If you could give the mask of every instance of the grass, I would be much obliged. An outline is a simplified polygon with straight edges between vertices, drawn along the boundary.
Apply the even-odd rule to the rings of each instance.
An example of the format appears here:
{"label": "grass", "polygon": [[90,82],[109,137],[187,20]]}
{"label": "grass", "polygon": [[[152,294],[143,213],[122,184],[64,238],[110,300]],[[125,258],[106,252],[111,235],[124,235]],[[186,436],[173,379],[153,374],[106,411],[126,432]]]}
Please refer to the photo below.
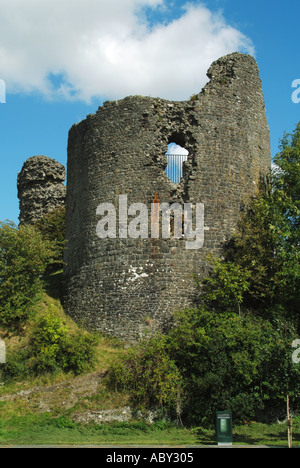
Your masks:
{"label": "grass", "polygon": [[74,423],[69,419],[65,417],[60,417],[55,419],[48,415],[44,414],[45,415],[25,418],[23,417],[16,417],[5,423],[0,423],[0,445],[7,445],[114,445],[118,446],[125,445],[177,445],[196,444],[197,438],[196,434],[192,434],[190,430],[176,427],[175,426],[165,427],[156,424],[152,425],[139,421],[128,423],[114,423],[82,425]]}
{"label": "grass", "polygon": [[[133,446],[143,445],[190,446],[216,446],[216,438],[214,429],[206,429],[199,427],[182,427],[162,421],[158,421],[153,424],[149,424],[144,421],[117,422],[96,424],[83,424],[75,423],[67,414],[44,413],[40,414],[28,411],[24,405],[18,405],[11,402],[0,402],[0,446],[23,445],[78,445],[104,445],[122,446],[126,445]],[[287,447],[287,431],[286,424],[265,424],[252,422],[233,428],[233,445],[280,447]],[[293,447],[300,447],[300,417],[295,417],[293,423]]]}

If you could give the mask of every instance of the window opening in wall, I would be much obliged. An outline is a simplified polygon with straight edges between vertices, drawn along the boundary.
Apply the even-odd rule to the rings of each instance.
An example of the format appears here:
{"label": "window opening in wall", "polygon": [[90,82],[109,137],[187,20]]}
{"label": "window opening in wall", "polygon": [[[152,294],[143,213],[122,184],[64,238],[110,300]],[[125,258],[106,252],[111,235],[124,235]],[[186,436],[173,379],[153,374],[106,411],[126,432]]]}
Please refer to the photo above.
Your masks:
{"label": "window opening in wall", "polygon": [[168,163],[165,171],[170,180],[174,183],[178,184],[182,178],[183,172],[183,161],[187,161],[189,152],[184,148],[180,146],[175,143],[169,143],[168,148],[166,155]]}

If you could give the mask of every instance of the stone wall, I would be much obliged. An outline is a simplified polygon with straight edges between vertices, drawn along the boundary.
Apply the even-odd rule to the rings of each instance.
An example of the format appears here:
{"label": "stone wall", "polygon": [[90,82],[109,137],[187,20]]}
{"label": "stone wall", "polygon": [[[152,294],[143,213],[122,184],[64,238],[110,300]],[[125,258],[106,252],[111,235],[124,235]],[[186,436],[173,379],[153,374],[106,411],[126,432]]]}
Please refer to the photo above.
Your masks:
{"label": "stone wall", "polygon": [[56,208],[61,206],[65,206],[66,188],[64,184],[65,178],[65,167],[54,159],[44,156],[34,156],[27,159],[23,165],[21,172],[18,175],[17,184],[20,212],[19,218],[20,224],[33,224],[45,215]]}
{"label": "stone wall", "polygon": [[[64,305],[66,312],[89,328],[100,330],[127,340],[135,340],[147,333],[165,329],[170,323],[174,311],[193,305],[196,292],[194,274],[201,276],[207,272],[206,256],[211,252],[217,253],[224,242],[234,233],[241,207],[257,189],[260,177],[270,171],[270,140],[258,67],[254,59],[248,55],[233,53],[214,62],[208,70],[210,80],[200,93],[183,102],[174,102],[157,98],[133,96],[114,102],[106,102],[92,115],[70,129],[68,144],[67,218],[66,222],[67,248],[65,257],[66,295]],[[127,195],[128,204],[143,203],[150,208],[156,193],[160,202],[204,204],[205,216],[205,237],[202,249],[188,250],[186,239],[138,238],[98,238],[96,228],[100,218],[96,213],[99,203],[112,203],[117,209],[120,195]],[[188,161],[184,165],[184,176],[180,184],[174,185],[165,174],[167,146],[171,141],[183,146],[189,151]]]}

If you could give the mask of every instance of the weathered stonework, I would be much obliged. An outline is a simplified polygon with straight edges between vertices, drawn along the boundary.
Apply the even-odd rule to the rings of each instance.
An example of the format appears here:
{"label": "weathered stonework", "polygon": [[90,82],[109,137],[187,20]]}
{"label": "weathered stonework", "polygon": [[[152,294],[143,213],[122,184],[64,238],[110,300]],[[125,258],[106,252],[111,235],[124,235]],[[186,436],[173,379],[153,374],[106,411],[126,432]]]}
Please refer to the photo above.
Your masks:
{"label": "weathered stonework", "polygon": [[20,212],[19,218],[20,224],[33,224],[51,211],[61,206],[65,206],[66,188],[64,184],[65,176],[65,167],[54,159],[44,156],[34,156],[27,159],[23,165],[21,172],[18,175],[17,184]]}
{"label": "weathered stonework", "polygon": [[[173,102],[157,98],[133,96],[114,102],[106,102],[98,111],[70,129],[68,145],[66,220],[67,248],[65,258],[66,295],[64,305],[66,312],[89,328],[100,330],[127,340],[135,340],[149,331],[161,330],[168,326],[174,311],[194,304],[195,292],[194,274],[203,275],[207,270],[206,257],[209,252],[217,253],[222,245],[234,232],[241,207],[257,189],[260,178],[269,172],[271,163],[269,133],[259,72],[255,60],[249,55],[235,53],[221,58],[212,64],[208,71],[209,81],[199,94],[184,102]],[[206,229],[203,249],[186,250],[186,239],[151,239],[111,238],[99,239],[96,234],[96,227],[100,217],[95,214],[99,203],[113,203],[117,208],[120,195],[128,195],[128,203],[145,203],[150,208],[156,192],[161,202],[204,203]],[[183,146],[189,151],[188,161],[184,165],[184,177],[176,187],[165,174],[167,146],[171,141]]]}

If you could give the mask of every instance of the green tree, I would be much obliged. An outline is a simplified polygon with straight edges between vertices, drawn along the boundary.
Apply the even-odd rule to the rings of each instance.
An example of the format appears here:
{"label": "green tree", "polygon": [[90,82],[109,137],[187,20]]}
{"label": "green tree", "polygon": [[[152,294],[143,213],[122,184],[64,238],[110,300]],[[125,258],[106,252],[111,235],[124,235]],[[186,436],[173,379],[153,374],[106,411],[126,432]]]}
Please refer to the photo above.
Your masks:
{"label": "green tree", "polygon": [[65,207],[59,207],[54,210],[50,212],[42,218],[35,223],[34,227],[41,233],[43,237],[46,241],[51,243],[56,246],[56,252],[57,252],[55,260],[52,265],[52,268],[61,268],[63,265],[63,258],[65,246]]}
{"label": "green tree", "polygon": [[281,144],[281,150],[274,159],[275,168],[272,179],[272,195],[274,202],[274,222],[272,226],[278,237],[278,241],[275,250],[275,255],[279,265],[275,276],[276,282],[277,302],[280,302],[285,308],[289,308],[294,315],[299,317],[300,283],[300,268],[299,264],[300,256],[300,121],[292,134],[285,134]]}
{"label": "green tree", "polygon": [[196,280],[201,290],[201,301],[208,306],[221,311],[228,310],[235,311],[241,314],[241,306],[244,297],[244,293],[249,290],[250,280],[250,272],[246,269],[239,266],[239,265],[229,261],[225,262],[218,258],[209,257],[213,267],[211,274],[202,280],[203,281]]}
{"label": "green tree", "polygon": [[292,322],[299,327],[300,276],[299,257],[300,235],[299,225],[300,211],[300,122],[292,135],[285,135],[281,144],[281,150],[274,159],[275,166],[272,171],[267,189],[261,190],[260,194],[252,199],[241,215],[236,235],[230,240],[224,251],[224,260],[216,262],[211,275],[203,281],[203,297],[217,299],[220,310],[228,309],[229,303],[228,298],[236,299],[242,309],[250,310],[272,320],[284,319]]}
{"label": "green tree", "polygon": [[273,175],[273,186],[278,196],[282,196],[282,212],[285,216],[286,222],[290,227],[293,236],[291,236],[294,243],[299,243],[300,237],[299,229],[300,223],[300,121],[296,127],[295,131],[291,134],[285,134],[281,142],[280,148],[281,150],[274,158],[275,169]]}
{"label": "green tree", "polygon": [[39,294],[43,290],[42,276],[49,264],[51,263],[56,252],[51,243],[45,241],[40,233],[33,226],[21,226],[18,228],[11,222],[4,223],[0,221],[0,324],[8,326],[17,326],[28,318],[33,305]]}
{"label": "green tree", "polygon": [[183,416],[194,423],[213,424],[215,411],[231,408],[236,421],[259,418],[263,414],[284,414],[286,393],[289,391],[296,407],[300,400],[300,369],[291,362],[292,351],[291,344],[296,335],[294,330],[277,329],[268,321],[258,317],[248,315],[240,316],[234,313],[218,313],[203,309],[188,309],[177,314],[177,326],[172,329],[168,336],[168,350],[181,374],[184,383],[183,404]]}

